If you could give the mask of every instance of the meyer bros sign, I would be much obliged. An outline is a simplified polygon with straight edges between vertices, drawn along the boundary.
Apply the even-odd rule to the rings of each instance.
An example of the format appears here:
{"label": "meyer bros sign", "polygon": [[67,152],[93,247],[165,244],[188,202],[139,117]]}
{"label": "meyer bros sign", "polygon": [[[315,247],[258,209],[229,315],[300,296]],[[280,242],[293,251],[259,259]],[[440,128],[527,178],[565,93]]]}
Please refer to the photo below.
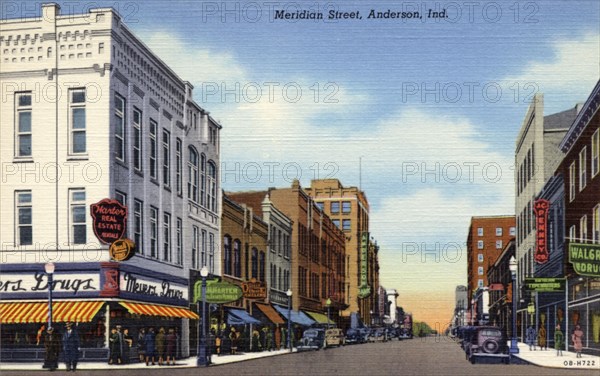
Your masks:
{"label": "meyer bros sign", "polygon": [[569,243],[569,261],[573,266],[574,269],[577,274],[584,276],[600,277],[600,245],[596,244],[591,244]]}

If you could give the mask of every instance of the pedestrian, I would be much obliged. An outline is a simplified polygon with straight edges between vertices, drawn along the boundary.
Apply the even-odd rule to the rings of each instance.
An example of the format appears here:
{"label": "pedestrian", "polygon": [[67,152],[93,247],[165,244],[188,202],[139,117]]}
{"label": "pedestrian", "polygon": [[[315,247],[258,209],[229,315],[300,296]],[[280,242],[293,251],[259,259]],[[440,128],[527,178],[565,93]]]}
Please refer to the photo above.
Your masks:
{"label": "pedestrian", "polygon": [[66,326],[66,330],[62,338],[62,342],[65,364],[66,362],[66,370],[76,372],[77,363],[79,358],[79,349],[80,345],[79,340],[79,336],[72,323],[67,321]]}
{"label": "pedestrian", "polygon": [[275,340],[275,348],[276,350],[280,350],[281,348],[281,331],[278,324],[277,324],[275,328],[274,338]]}
{"label": "pedestrian", "polygon": [[109,338],[110,348],[109,347],[110,353],[109,364],[122,364],[122,354],[123,350],[122,341],[122,336],[120,332],[120,326],[116,326],[111,330],[111,334]]}
{"label": "pedestrian", "polygon": [[170,361],[173,362],[170,364],[175,365],[176,349],[177,340],[174,328],[169,328],[168,333],[166,336],[166,362],[168,366]]}
{"label": "pedestrian", "polygon": [[133,339],[131,335],[129,335],[129,330],[130,329],[127,328],[123,329],[123,336],[122,334],[123,342],[123,348],[122,359],[124,364],[129,364],[130,362],[130,350],[133,344]]}
{"label": "pedestrian", "polygon": [[231,344],[231,354],[234,355],[236,354],[237,350],[238,341],[239,335],[236,331],[234,327],[231,327],[229,335],[229,337]]}
{"label": "pedestrian", "polygon": [[540,348],[540,350],[547,350],[547,336],[546,329],[542,326],[541,326],[538,332],[538,345]]}
{"label": "pedestrian", "polygon": [[146,333],[144,338],[145,348],[145,361],[147,366],[149,365],[149,361],[151,358],[152,364],[153,365],[155,365],[155,337],[154,328],[149,328],[147,333]]}
{"label": "pedestrian", "polygon": [[215,332],[215,352],[217,356],[220,356],[221,354],[221,349],[222,341],[221,332],[219,331],[220,332]]}
{"label": "pedestrian", "polygon": [[155,338],[157,356],[158,358],[158,364],[159,366],[163,365],[163,363],[165,356],[165,339],[166,341],[165,331],[164,327],[161,327],[158,333]]}
{"label": "pedestrian", "polygon": [[138,333],[137,348],[140,361],[140,362],[144,362],[145,360],[145,329],[141,327]]}
{"label": "pedestrian", "polygon": [[579,324],[576,324],[574,332],[573,330],[572,339],[573,345],[576,352],[576,356],[577,358],[581,358],[582,357],[581,353],[583,345],[583,341],[582,341],[584,334]]}
{"label": "pedestrian", "polygon": [[252,346],[252,350],[253,352],[257,352],[261,351],[261,347],[262,347],[260,343],[260,334],[258,330],[253,328],[251,340]]}
{"label": "pedestrian", "polygon": [[45,355],[44,359],[45,363],[45,367],[52,371],[56,370],[58,367],[58,360],[61,347],[61,343],[60,339],[58,335],[54,333],[54,327],[49,327],[45,335],[44,341]]}
{"label": "pedestrian", "polygon": [[266,348],[268,351],[272,351],[273,349],[273,334],[272,329],[271,327],[267,327],[266,340]]}
{"label": "pedestrian", "polygon": [[560,328],[560,325],[557,325],[555,331],[554,336],[555,348],[557,351],[557,356],[562,356],[562,348],[564,344],[564,335]]}
{"label": "pedestrian", "polygon": [[536,334],[536,330],[530,325],[529,325],[526,331],[526,342],[529,346],[530,351],[531,351],[533,347],[534,352],[536,350],[535,346]]}

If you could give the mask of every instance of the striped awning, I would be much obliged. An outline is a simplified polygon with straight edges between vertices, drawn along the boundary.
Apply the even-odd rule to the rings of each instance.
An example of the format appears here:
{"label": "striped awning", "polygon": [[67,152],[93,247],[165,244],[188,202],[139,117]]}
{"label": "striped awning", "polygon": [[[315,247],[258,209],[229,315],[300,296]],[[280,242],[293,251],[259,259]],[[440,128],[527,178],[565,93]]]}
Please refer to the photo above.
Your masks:
{"label": "striped awning", "polygon": [[[40,323],[47,322],[48,318],[48,302],[17,302],[15,303],[0,303],[0,323],[5,324],[32,323]],[[52,305],[52,322],[90,322],[103,305],[104,301],[82,301],[76,300],[74,301],[54,301]]]}
{"label": "striped awning", "polygon": [[152,304],[139,303],[125,302],[119,302],[122,306],[126,308],[130,313],[134,314],[154,316],[174,317],[181,318],[197,319],[200,317],[195,313],[186,308],[162,305]]}
{"label": "striped awning", "polygon": [[271,321],[275,324],[284,324],[285,322],[270,304],[255,303],[256,307],[258,307],[261,312]]}

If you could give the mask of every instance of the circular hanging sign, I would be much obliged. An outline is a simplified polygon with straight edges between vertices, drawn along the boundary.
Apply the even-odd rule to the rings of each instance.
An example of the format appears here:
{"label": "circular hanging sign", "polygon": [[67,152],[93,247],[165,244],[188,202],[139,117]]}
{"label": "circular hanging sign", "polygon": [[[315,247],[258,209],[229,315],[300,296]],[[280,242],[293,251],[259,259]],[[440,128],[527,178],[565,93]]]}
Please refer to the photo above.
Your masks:
{"label": "circular hanging sign", "polygon": [[125,261],[130,259],[135,253],[135,244],[132,240],[128,239],[120,239],[115,241],[110,245],[109,249],[109,253],[112,260],[117,261]]}

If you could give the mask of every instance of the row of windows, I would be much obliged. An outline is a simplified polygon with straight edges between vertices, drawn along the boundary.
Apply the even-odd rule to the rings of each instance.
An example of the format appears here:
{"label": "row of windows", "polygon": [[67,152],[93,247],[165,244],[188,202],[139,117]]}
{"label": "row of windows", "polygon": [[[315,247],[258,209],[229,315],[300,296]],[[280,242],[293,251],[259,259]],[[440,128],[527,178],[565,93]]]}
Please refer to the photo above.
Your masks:
{"label": "row of windows", "polygon": [[[495,248],[498,249],[502,249],[503,245],[503,241],[501,240],[496,240],[495,244]],[[484,249],[484,242],[483,240],[479,240],[477,243],[477,248],[481,250]]]}
{"label": "row of windows", "polygon": [[[586,187],[588,175],[587,166],[588,162],[587,151],[587,146],[584,146],[580,151],[577,161],[573,161],[569,167],[568,177],[569,181],[568,185],[569,189],[569,201],[574,201],[577,192],[581,192]],[[592,136],[591,149],[591,170],[590,175],[592,179],[599,173],[600,169],[599,162],[600,164],[600,130],[596,130]]]}
{"label": "row of windows", "polygon": [[332,221],[336,226],[344,231],[350,231],[351,229],[351,220],[349,219],[344,219],[341,221],[342,225],[340,228],[340,220],[338,219],[332,219]]}
{"label": "row of windows", "polygon": [[[501,227],[496,227],[495,232],[496,236],[502,236],[503,234],[503,228]],[[482,227],[478,227],[477,230],[477,234],[479,237],[484,236],[484,228]],[[509,232],[510,236],[515,236],[515,227],[510,227]]]}
{"label": "row of windows", "polygon": [[242,274],[241,243],[239,239],[232,240],[231,236],[226,234],[224,237],[223,249],[224,253],[223,258],[223,274],[241,278],[249,279],[254,278],[259,281],[264,282],[266,281],[265,274],[265,264],[266,260],[264,251],[259,251],[256,247],[252,247],[251,251],[248,243],[244,243],[244,266],[245,264],[244,277]]}
{"label": "row of windows", "polygon": [[338,297],[344,293],[344,286],[343,282],[337,282],[331,273],[328,278],[327,272],[319,274],[314,272],[309,273],[307,269],[299,265],[298,270],[298,274],[299,292],[300,296],[309,297],[313,299],[317,299],[334,297]]}
{"label": "row of windows", "polygon": [[290,257],[290,235],[286,234],[280,229],[274,226],[270,226],[270,248],[272,253],[276,253],[280,256],[288,258]]}
{"label": "row of windows", "polygon": [[579,232],[577,233],[576,225],[572,225],[569,230],[569,235],[570,241],[574,242],[587,243],[591,242],[596,243],[600,242],[600,203],[593,208],[592,215],[592,229],[591,240],[588,233],[588,216],[586,215],[582,216],[579,221]]}
{"label": "row of windows", "polygon": [[[205,155],[199,153],[192,145],[187,148],[188,155],[187,162],[187,198],[212,211],[217,212],[217,168],[213,160],[207,160]],[[156,120],[149,118],[148,125],[148,139],[149,143],[148,158],[148,172],[151,179],[159,180],[159,170],[161,171],[163,186],[169,190],[172,186],[172,138],[170,132],[166,129],[159,130],[159,126]],[[118,161],[127,163],[127,128],[125,123],[127,106],[125,99],[121,96],[115,93],[114,111],[115,133],[115,156]],[[144,169],[143,146],[143,116],[142,111],[134,107],[131,126],[132,160],[133,168],[142,175]],[[174,163],[175,189],[178,195],[183,195],[183,141],[179,138],[175,138]]]}
{"label": "row of windows", "polygon": [[518,194],[521,194],[525,188],[536,172],[534,148],[534,144],[532,144],[530,149],[527,152],[525,159],[521,165],[519,166],[517,178],[517,184]]}
{"label": "row of windows", "polygon": [[275,289],[281,291],[287,291],[290,287],[290,271],[282,269],[281,267],[278,267],[274,264],[270,264],[270,288]]}

